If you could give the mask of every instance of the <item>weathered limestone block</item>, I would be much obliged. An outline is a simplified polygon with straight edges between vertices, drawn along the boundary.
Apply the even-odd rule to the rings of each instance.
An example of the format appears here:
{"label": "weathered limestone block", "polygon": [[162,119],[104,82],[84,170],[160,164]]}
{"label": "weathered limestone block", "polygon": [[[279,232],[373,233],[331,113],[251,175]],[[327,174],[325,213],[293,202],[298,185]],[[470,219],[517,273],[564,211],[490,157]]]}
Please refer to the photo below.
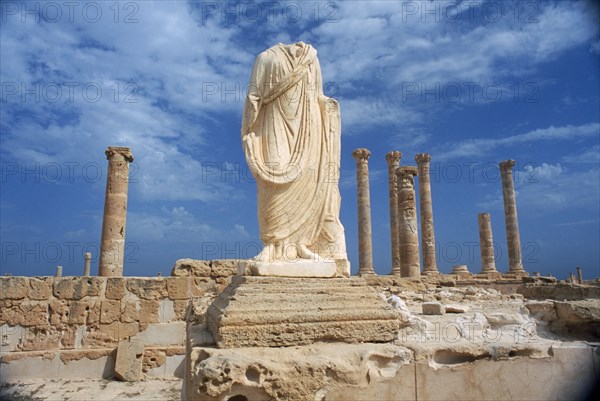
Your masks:
{"label": "weathered limestone block", "polygon": [[[210,348],[194,348],[189,356],[191,361],[190,374],[186,383],[184,399],[196,401],[231,400],[237,399],[286,401],[291,400],[348,400],[343,396],[334,396],[338,387],[346,386],[355,388],[352,393],[355,397],[369,391],[369,387],[401,375],[405,372],[411,374],[398,386],[398,390],[408,387],[409,391],[401,393],[414,395],[414,368],[410,367],[411,351],[405,348],[388,344],[320,344],[290,348],[248,348],[225,350]],[[374,400],[378,399],[399,399],[397,390],[392,398],[383,398],[383,394],[369,394],[365,397],[352,399]]]}
{"label": "weathered limestone block", "polygon": [[60,359],[65,365],[73,361],[76,361],[84,359],[95,360],[104,357],[108,356],[115,351],[111,349],[102,349],[98,350],[72,350],[64,351],[60,353]]}
{"label": "weathered limestone block", "polygon": [[88,333],[83,339],[82,345],[86,348],[101,348],[112,347],[116,345],[121,341],[126,340],[136,335],[139,331],[139,325],[137,322],[131,323],[114,322],[110,324],[101,324],[98,329],[93,328],[93,329],[88,328]]}
{"label": "weathered limestone block", "polygon": [[115,378],[122,381],[137,381],[141,379],[142,367],[142,360],[144,353],[144,345],[139,342],[123,342],[118,345],[117,354],[115,365]]}
{"label": "weathered limestone block", "polygon": [[232,276],[237,274],[238,270],[238,265],[241,260],[235,259],[226,259],[222,260],[213,260],[210,262],[211,268],[211,277],[227,277]]}
{"label": "weathered limestone block", "polygon": [[124,301],[122,313],[120,318],[121,322],[127,323],[136,322],[138,319],[139,312],[141,308],[140,301],[135,301],[130,300]]}
{"label": "weathered limestone block", "polygon": [[107,299],[118,300],[122,299],[126,292],[125,285],[126,279],[122,278],[117,278],[111,277],[106,280],[106,285],[105,296]]}
{"label": "weathered limestone block", "polygon": [[208,325],[219,347],[264,346],[286,346],[311,343],[317,341],[366,342],[384,342],[393,340],[396,336],[401,322],[397,312],[360,278],[331,279],[287,278],[243,276],[236,276],[228,288],[209,306],[207,317]]}
{"label": "weathered limestone block", "polygon": [[166,353],[164,350],[153,348],[145,348],[142,363],[142,371],[147,374],[149,370],[155,368],[162,366],[166,363],[167,357]]}
{"label": "weathered limestone block", "polygon": [[20,305],[20,310],[24,317],[23,325],[28,327],[33,326],[44,326],[44,327],[48,325],[48,302],[40,301],[23,301]]}
{"label": "weathered limestone block", "polygon": [[88,296],[99,296],[101,291],[103,280],[93,277],[72,277],[68,278],[55,279],[54,284],[53,293],[56,298],[78,300]]}
{"label": "weathered limestone block", "polygon": [[104,324],[108,324],[118,321],[121,313],[121,306],[119,301],[113,300],[104,300],[101,304],[101,308],[100,323]]}
{"label": "weathered limestone block", "polygon": [[69,323],[69,315],[70,303],[65,300],[54,300],[49,303],[50,321],[51,326],[60,326]]}
{"label": "weathered limestone block", "polygon": [[591,298],[600,299],[600,286],[573,286],[566,284],[557,283],[555,284],[541,284],[543,285],[526,284],[521,286],[517,289],[517,293],[521,294],[528,299],[534,299],[543,300],[547,299],[560,300],[578,300]]}
{"label": "weathered limestone block", "polygon": [[0,308],[0,323],[9,325],[10,326],[23,326],[25,322],[25,317],[22,311],[18,305],[8,307],[4,307]]}
{"label": "weathered limestone block", "polygon": [[2,277],[0,280],[0,299],[23,299],[27,296],[28,290],[28,279],[24,277]]}
{"label": "weathered limestone block", "polygon": [[90,300],[83,300],[79,301],[75,301],[71,302],[68,316],[69,318],[69,324],[74,325],[81,325],[86,324],[88,315],[90,310],[95,306],[96,301]]}
{"label": "weathered limestone block", "polygon": [[556,309],[552,301],[534,301],[524,304],[531,314],[535,319],[547,322],[553,321],[558,318],[557,314]]}
{"label": "weathered limestone block", "polygon": [[160,319],[159,320],[159,315],[160,301],[156,300],[140,300],[140,309],[137,320],[141,323],[158,323]]}
{"label": "weathered limestone block", "polygon": [[191,292],[192,292],[191,297],[198,297],[203,296],[207,293],[212,292],[217,292],[217,286],[214,284],[221,279],[213,280],[207,277],[195,277],[192,285]]}
{"label": "weathered limestone block", "polygon": [[598,299],[589,299],[591,300],[586,300],[563,302],[554,302],[558,317],[560,319],[567,322],[580,323],[593,322],[600,323],[600,303]]}
{"label": "weathered limestone block", "polygon": [[175,319],[178,320],[185,321],[186,319],[186,314],[187,308],[190,302],[190,300],[185,299],[187,300],[175,300],[173,305],[174,307]]}
{"label": "weathered limestone block", "polygon": [[193,280],[192,278],[184,277],[172,277],[167,279],[167,285],[168,295],[170,299],[176,300],[189,299],[191,294],[191,284]]}
{"label": "weathered limestone block", "polygon": [[445,309],[440,302],[426,302],[422,304],[422,313],[425,315],[441,315],[445,313]]}
{"label": "weathered limestone block", "polygon": [[129,279],[127,282],[127,290],[132,293],[143,299],[149,300],[153,300],[166,298],[167,294],[166,283],[166,279],[149,279],[137,278],[135,279]]}
{"label": "weathered limestone block", "polygon": [[43,327],[33,326],[26,331],[25,339],[19,349],[23,351],[51,350],[60,348],[61,332],[53,328],[49,327],[41,328]]}
{"label": "weathered limestone block", "polygon": [[211,268],[210,261],[205,260],[183,259],[178,259],[171,271],[171,276],[187,276],[210,277],[211,275]]}
{"label": "weathered limestone block", "polygon": [[521,314],[513,313],[484,313],[485,317],[492,327],[499,327],[509,325],[522,325],[527,322]]}
{"label": "weathered limestone block", "polygon": [[51,278],[40,278],[31,277],[29,280],[29,285],[28,298],[32,300],[45,300],[49,299],[52,294],[52,289]]}
{"label": "weathered limestone block", "polygon": [[99,323],[100,323],[101,307],[101,301],[95,301],[90,307],[88,311],[87,320],[87,325],[94,328],[98,327]]}
{"label": "weathered limestone block", "polygon": [[445,305],[444,307],[445,313],[466,313],[469,309],[469,307],[461,305]]}

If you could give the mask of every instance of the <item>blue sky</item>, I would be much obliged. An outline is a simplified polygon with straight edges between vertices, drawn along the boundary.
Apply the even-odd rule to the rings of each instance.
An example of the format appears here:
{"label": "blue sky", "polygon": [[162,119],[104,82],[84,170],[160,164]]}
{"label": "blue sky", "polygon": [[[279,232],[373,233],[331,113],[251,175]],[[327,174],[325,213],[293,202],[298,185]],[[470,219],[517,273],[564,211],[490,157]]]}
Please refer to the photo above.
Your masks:
{"label": "blue sky", "polygon": [[491,212],[498,270],[507,271],[508,263],[498,162],[510,158],[517,160],[515,173],[519,219],[525,269],[564,277],[582,265],[585,277],[600,276],[600,40],[598,30],[599,10],[593,1],[504,2],[476,0],[464,2],[367,1],[189,2],[184,1],[2,2],[0,31],[1,127],[1,272],[16,275],[51,275],[56,265],[63,265],[65,275],[82,274],[84,251],[93,252],[93,269],[96,273],[104,199],[106,164],[104,151],[108,145],[130,146],[134,155],[129,195],[125,275],[168,274],[175,260],[186,257],[208,259],[253,257],[259,247],[255,184],[245,164],[240,142],[240,122],[246,86],[256,54],[273,45],[303,40],[318,49],[327,95],[339,99],[342,112],[341,211],[353,273],[358,267],[355,164],[350,152],[359,146],[371,149],[370,169],[374,262],[377,273],[387,274],[391,269],[386,151],[403,151],[402,165],[414,165],[414,154],[427,151],[432,157],[432,190],[439,270],[449,272],[454,264],[467,264],[474,273],[481,269],[478,244],[477,212]]}

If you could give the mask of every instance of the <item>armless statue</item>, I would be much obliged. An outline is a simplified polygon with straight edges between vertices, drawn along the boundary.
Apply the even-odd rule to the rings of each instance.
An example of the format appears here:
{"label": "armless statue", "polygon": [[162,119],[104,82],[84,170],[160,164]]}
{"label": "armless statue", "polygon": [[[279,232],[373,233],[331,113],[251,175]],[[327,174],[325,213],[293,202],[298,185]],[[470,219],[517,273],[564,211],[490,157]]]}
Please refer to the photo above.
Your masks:
{"label": "armless statue", "polygon": [[249,85],[242,122],[242,141],[247,163],[257,183],[258,213],[261,240],[264,246],[262,250],[253,260],[261,262],[290,261],[301,259],[328,259],[347,260],[344,230],[339,218],[341,200],[338,187],[340,159],[340,140],[341,130],[339,105],[336,100],[324,96],[321,72],[316,50],[309,44],[299,42],[291,45],[278,44],[259,54],[255,62]]}

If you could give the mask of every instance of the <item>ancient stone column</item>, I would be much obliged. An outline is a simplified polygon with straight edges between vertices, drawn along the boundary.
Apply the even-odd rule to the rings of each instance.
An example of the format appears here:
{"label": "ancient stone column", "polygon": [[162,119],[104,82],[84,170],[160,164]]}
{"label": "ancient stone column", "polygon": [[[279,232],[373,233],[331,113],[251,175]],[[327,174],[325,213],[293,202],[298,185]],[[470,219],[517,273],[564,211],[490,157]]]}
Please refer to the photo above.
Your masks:
{"label": "ancient stone column", "polygon": [[84,272],[83,276],[90,276],[91,268],[91,253],[87,252],[85,253]]}
{"label": "ancient stone column", "polygon": [[574,275],[571,271],[569,274],[569,282],[571,285],[574,284],[575,278],[574,280]]}
{"label": "ancient stone column", "polygon": [[577,277],[578,284],[583,284],[582,269],[581,267],[576,267]]}
{"label": "ancient stone column", "polygon": [[108,167],[101,245],[99,264],[99,276],[122,276],[123,268],[127,206],[128,183],[129,163],[133,161],[133,155],[128,147],[109,147],[105,152],[108,160]]}
{"label": "ancient stone column", "polygon": [[370,199],[368,160],[371,154],[369,150],[364,148],[358,148],[353,151],[352,155],[356,159],[357,173],[358,207],[358,222],[359,228],[358,232],[359,248],[359,269],[358,274],[363,275],[374,274],[372,255],[372,233],[371,222]]}
{"label": "ancient stone column", "polygon": [[434,227],[432,204],[430,176],[430,164],[431,158],[429,154],[425,153],[415,155],[415,160],[418,165],[419,188],[420,206],[421,232],[423,259],[423,274],[430,274],[437,273]]}
{"label": "ancient stone column", "polygon": [[512,170],[515,164],[515,160],[507,160],[500,163],[504,204],[507,241],[509,260],[509,273],[517,273],[524,272],[522,264],[522,256],[516,205],[516,201]]}
{"label": "ancient stone column", "polygon": [[482,264],[481,273],[497,272],[496,268],[494,253],[493,238],[490,217],[490,213],[478,213],[478,220],[481,257]]}
{"label": "ancient stone column", "polygon": [[386,159],[388,166],[389,201],[390,211],[390,222],[392,262],[391,275],[401,275],[400,258],[399,232],[398,221],[398,194],[396,170],[399,166],[400,160],[403,154],[399,151],[391,151],[386,154]]}
{"label": "ancient stone column", "polygon": [[61,266],[56,266],[55,277],[62,277],[63,269],[63,267]]}
{"label": "ancient stone column", "polygon": [[417,168],[412,166],[403,166],[396,169],[398,188],[398,201],[399,237],[401,261],[401,277],[420,277],[419,241],[417,224],[416,203],[416,197],[414,187],[414,178],[417,174]]}

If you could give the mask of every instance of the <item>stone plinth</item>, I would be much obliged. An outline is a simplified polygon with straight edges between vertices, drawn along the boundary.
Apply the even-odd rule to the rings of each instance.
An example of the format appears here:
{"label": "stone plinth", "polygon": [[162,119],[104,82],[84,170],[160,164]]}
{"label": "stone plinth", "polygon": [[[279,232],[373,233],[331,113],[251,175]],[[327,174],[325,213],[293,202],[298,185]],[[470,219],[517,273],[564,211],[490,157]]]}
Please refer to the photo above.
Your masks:
{"label": "stone plinth", "polygon": [[105,153],[108,160],[108,167],[105,200],[99,263],[99,276],[122,276],[123,270],[128,192],[129,163],[133,162],[133,155],[128,147],[108,147]]}
{"label": "stone plinth", "polygon": [[292,278],[236,276],[231,283],[210,306],[207,313],[208,326],[219,348],[244,347],[273,347],[309,344],[317,341],[354,343],[363,342],[386,342],[395,339],[400,326],[398,315],[362,278],[327,279],[309,278]]}
{"label": "stone plinth", "polygon": [[286,277],[294,277],[299,278],[303,277],[320,278],[349,277],[350,273],[350,265],[348,260],[323,260],[317,261],[306,259],[300,259],[292,261],[284,261],[266,262],[251,260],[240,261],[238,267],[238,275],[255,276]]}

